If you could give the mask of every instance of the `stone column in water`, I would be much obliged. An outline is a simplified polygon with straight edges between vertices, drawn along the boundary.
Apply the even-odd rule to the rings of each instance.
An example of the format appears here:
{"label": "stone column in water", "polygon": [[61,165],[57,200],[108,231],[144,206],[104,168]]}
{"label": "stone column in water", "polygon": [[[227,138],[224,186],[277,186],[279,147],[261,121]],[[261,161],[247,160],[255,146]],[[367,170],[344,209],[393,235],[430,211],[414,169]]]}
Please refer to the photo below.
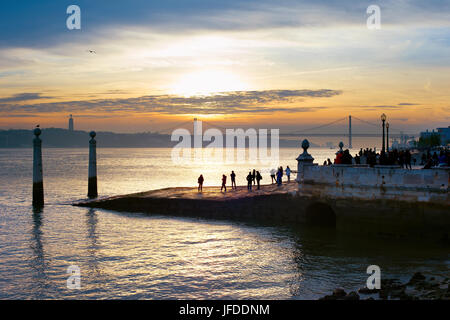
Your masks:
{"label": "stone column in water", "polygon": [[91,131],[90,134],[91,139],[89,142],[89,165],[88,188],[88,197],[91,198],[95,198],[98,196],[97,187],[97,174],[96,151],[96,140],[94,139],[96,135],[95,131]]}
{"label": "stone column in water", "polygon": [[41,151],[42,144],[42,140],[38,137],[41,133],[41,129],[37,127],[34,131],[35,138],[33,140],[33,198],[32,202],[34,207],[42,207],[44,204],[44,196],[43,179],[42,156],[42,149]]}

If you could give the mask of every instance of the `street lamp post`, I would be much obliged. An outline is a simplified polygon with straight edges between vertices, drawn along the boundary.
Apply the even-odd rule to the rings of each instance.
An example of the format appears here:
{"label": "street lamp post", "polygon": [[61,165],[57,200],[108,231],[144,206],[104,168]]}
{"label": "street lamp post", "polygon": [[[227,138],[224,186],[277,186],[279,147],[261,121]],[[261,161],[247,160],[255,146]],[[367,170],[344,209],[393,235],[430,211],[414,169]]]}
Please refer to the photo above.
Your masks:
{"label": "street lamp post", "polygon": [[381,115],[382,125],[382,153],[386,152],[385,151],[385,129],[386,115],[384,113]]}
{"label": "street lamp post", "polygon": [[386,123],[386,151],[389,152],[389,123]]}

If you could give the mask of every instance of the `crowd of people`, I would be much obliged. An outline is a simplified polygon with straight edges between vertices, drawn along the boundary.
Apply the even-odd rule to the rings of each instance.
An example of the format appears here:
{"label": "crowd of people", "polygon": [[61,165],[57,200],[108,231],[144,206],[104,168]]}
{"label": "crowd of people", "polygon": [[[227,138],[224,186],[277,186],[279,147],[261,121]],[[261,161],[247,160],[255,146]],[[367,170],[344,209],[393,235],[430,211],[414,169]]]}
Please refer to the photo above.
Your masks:
{"label": "crowd of people", "polygon": [[[353,157],[348,149],[338,151],[333,163],[329,158],[322,165],[327,166],[334,164],[347,164],[351,165],[354,164],[358,165],[363,164],[372,167],[375,165],[396,165],[406,169],[412,169],[412,165],[416,165],[417,159],[411,155],[410,150],[400,150],[394,149],[386,152],[382,151],[378,153],[375,149],[368,148],[364,149],[361,148],[359,152]],[[436,151],[432,155],[429,149],[427,152],[422,153],[421,161],[420,165],[423,165],[425,170],[437,166],[450,166],[450,150],[441,148],[439,151]]]}
{"label": "crowd of people", "polygon": [[441,167],[444,166],[449,166],[450,168],[450,150],[448,149],[440,148],[440,150],[438,150],[434,151],[432,155],[430,150],[427,150],[427,152],[422,153],[421,160],[421,165],[424,165],[424,169],[428,169],[437,166]]}
{"label": "crowd of people", "polygon": [[[417,159],[413,156],[409,150],[400,150],[394,149],[386,152],[382,151],[378,153],[376,149],[368,148],[365,149],[361,148],[359,152],[354,156],[351,155],[349,149],[341,150],[336,153],[336,157],[333,162],[328,158],[322,165],[329,166],[333,164],[366,165],[372,167],[375,165],[396,165],[406,169],[412,169],[412,164],[416,165]],[[432,152],[428,150],[422,153],[420,165],[425,169],[429,169],[433,167],[442,166],[446,166],[450,167],[450,150],[447,148],[442,148]],[[271,183],[281,186],[283,182],[283,177],[285,173],[288,182],[290,182],[291,169],[287,166],[285,170],[280,166],[279,168],[270,170]],[[246,177],[248,191],[252,191],[252,188],[255,187],[260,190],[261,181],[263,178],[259,170],[252,169]],[[231,190],[237,190],[236,179],[236,174],[233,170],[230,175],[231,183]],[[227,175],[223,174],[222,179],[221,191],[227,191]],[[198,191],[202,192],[203,188],[204,178],[201,174],[198,179]]]}
{"label": "crowd of people", "polygon": [[336,157],[332,163],[330,159],[324,162],[324,165],[339,164],[354,164],[358,165],[362,164],[371,166],[372,167],[375,165],[399,165],[403,168],[411,169],[411,162],[413,161],[415,165],[416,158],[413,159],[411,154],[409,150],[401,150],[399,151],[395,149],[388,152],[381,151],[379,154],[375,149],[368,148],[364,149],[361,148],[359,152],[353,157],[348,149],[337,152]]}
{"label": "crowd of people", "polygon": [[[272,180],[272,184],[276,183],[279,186],[281,186],[283,182],[283,177],[285,173],[288,181],[286,182],[290,182],[291,170],[288,165],[284,171],[281,166],[277,169],[271,169],[270,174]],[[254,169],[249,172],[246,178],[248,191],[251,191],[254,186],[260,191],[261,181],[263,178],[260,172]],[[231,183],[231,190],[237,190],[236,179],[236,174],[233,169],[230,175]],[[221,191],[227,192],[227,175],[223,174],[222,177]],[[198,177],[198,192],[202,192],[203,188],[204,178],[202,174]]]}

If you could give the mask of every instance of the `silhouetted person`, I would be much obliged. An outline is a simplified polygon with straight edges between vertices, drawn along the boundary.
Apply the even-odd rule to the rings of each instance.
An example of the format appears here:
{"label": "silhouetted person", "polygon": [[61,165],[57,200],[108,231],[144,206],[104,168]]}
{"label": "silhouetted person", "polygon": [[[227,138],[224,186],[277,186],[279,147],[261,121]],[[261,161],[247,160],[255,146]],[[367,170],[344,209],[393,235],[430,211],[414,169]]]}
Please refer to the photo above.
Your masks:
{"label": "silhouetted person", "polygon": [[257,189],[260,190],[260,181],[263,179],[259,171],[256,172],[256,173]]}
{"label": "silhouetted person", "polygon": [[283,170],[281,166],[278,170],[277,175],[277,185],[280,186],[282,185],[282,182]]}
{"label": "silhouetted person", "polygon": [[427,159],[427,157],[425,153],[422,153],[421,160],[421,161],[420,165],[424,165],[426,163]]}
{"label": "silhouetted person", "polygon": [[348,149],[346,149],[343,153],[342,157],[341,158],[341,164],[352,164],[352,161],[353,159]]}
{"label": "silhouetted person", "polygon": [[257,184],[256,183],[256,171],[257,170],[253,169],[252,178],[253,185]]}
{"label": "silhouetted person", "polygon": [[226,193],[226,183],[227,177],[228,176],[224,175],[222,177],[222,182],[221,191],[224,189]]}
{"label": "silhouetted person", "polygon": [[276,183],[276,171],[275,169],[271,169],[270,171],[270,175],[272,180],[272,185],[275,181]]}
{"label": "silhouetted person", "polygon": [[198,185],[199,183],[198,190],[200,192],[202,192],[202,188],[204,180],[202,173],[198,179]]}
{"label": "silhouetted person", "polygon": [[446,155],[443,150],[441,150],[438,158],[438,165],[441,166],[445,166],[447,163],[447,159]]}
{"label": "silhouetted person", "polygon": [[432,157],[433,163],[433,165],[437,166],[439,164],[438,157],[437,153],[435,152],[434,152]]}
{"label": "silhouetted person", "polygon": [[336,157],[334,161],[334,164],[342,164],[342,158],[344,153],[342,152],[338,152],[336,155]]}
{"label": "silhouetted person", "polygon": [[287,175],[288,182],[290,182],[290,178],[291,170],[289,167],[290,166],[287,166],[285,173],[286,171],[286,177]]}
{"label": "silhouetted person", "polygon": [[233,170],[232,173],[230,175],[231,179],[232,189],[236,189],[237,188],[236,185],[236,180],[235,182],[236,175]]}
{"label": "silhouetted person", "polygon": [[427,162],[423,168],[424,169],[431,169],[433,165],[433,159],[431,158],[427,160]]}
{"label": "silhouetted person", "polygon": [[399,156],[398,154],[398,159],[399,165],[402,167],[400,168],[404,168],[405,164],[405,155],[403,151],[400,151]]}
{"label": "silhouetted person", "polygon": [[248,184],[247,185],[248,190],[251,191],[252,189],[252,185],[253,177],[251,172],[249,172],[249,173],[246,179],[247,179]]}
{"label": "silhouetted person", "polygon": [[329,157],[327,160],[327,165],[330,166],[332,165],[332,163]]}
{"label": "silhouetted person", "polygon": [[407,151],[404,154],[405,161],[405,165],[406,169],[412,169],[411,164],[411,154],[409,150],[405,150]]}

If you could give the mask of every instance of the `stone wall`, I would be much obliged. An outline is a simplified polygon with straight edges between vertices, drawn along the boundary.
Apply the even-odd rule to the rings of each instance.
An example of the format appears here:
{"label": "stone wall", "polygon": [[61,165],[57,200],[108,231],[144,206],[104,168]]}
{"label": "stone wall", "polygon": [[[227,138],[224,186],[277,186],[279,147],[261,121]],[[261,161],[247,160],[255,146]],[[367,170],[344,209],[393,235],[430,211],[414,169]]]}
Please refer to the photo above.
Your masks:
{"label": "stone wall", "polygon": [[391,166],[377,166],[373,168],[367,167],[356,167],[349,165],[339,165],[323,166],[311,165],[309,166],[304,166],[303,181],[308,182],[331,184],[338,186],[360,186],[380,188],[382,187],[390,189],[395,188],[414,190],[424,190],[437,191],[448,190],[450,177],[450,169],[445,169],[409,170]]}
{"label": "stone wall", "polygon": [[313,163],[313,159],[304,148],[304,152],[298,158],[298,171],[297,176],[298,188],[297,195],[305,206],[304,216],[318,215],[315,220],[323,220],[323,210],[311,210],[320,205],[323,209],[326,205],[334,212],[336,219],[336,227],[342,231],[367,233],[380,235],[392,235],[399,237],[432,238],[448,240],[450,232],[450,202],[449,191],[450,169],[444,168],[407,170],[396,166],[378,166],[372,167],[361,165],[342,165],[320,166]]}

